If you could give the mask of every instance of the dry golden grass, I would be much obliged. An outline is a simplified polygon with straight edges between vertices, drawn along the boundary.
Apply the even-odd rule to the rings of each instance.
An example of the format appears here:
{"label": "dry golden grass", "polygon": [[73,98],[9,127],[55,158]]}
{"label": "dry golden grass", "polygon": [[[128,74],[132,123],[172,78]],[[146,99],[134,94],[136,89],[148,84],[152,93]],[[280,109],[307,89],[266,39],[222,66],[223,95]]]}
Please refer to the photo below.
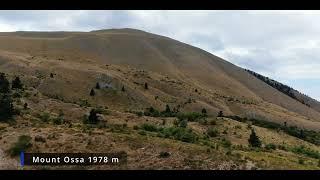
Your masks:
{"label": "dry golden grass", "polygon": [[[172,126],[175,118],[140,117],[127,111],[142,111],[151,106],[162,111],[168,103],[172,109],[177,107],[182,112],[201,112],[202,108],[206,109],[212,120],[221,109],[226,115],[253,116],[262,117],[266,120],[281,123],[286,122],[290,125],[316,130],[320,130],[320,113],[288,97],[249,75],[240,68],[201,50],[168,38],[131,30],[112,30],[87,33],[23,33],[19,34],[9,33],[0,35],[0,72],[7,72],[9,79],[19,75],[26,87],[25,93],[17,107],[22,108],[23,103],[28,103],[29,110],[23,110],[22,115],[16,117],[17,125],[0,124],[0,150],[7,150],[17,139],[19,135],[26,134],[32,137],[41,136],[47,139],[46,143],[34,142],[31,151],[50,152],[103,152],[125,150],[129,155],[128,167],[118,167],[124,169],[249,169],[256,167],[270,169],[284,168],[293,169],[316,169],[316,160],[305,158],[306,164],[302,165],[298,163],[298,154],[276,150],[276,154],[246,150],[233,149],[231,155],[226,153],[228,149],[214,149],[202,144],[193,144],[157,137],[150,134],[142,135],[132,128],[148,122],[161,126],[165,118],[166,126]],[[219,138],[211,138],[210,142],[216,145],[220,143],[221,137],[231,141],[233,145],[248,145],[249,130],[246,124],[227,119],[217,119],[217,125],[202,125],[197,122],[192,122],[188,125],[199,135],[204,134],[209,126],[216,128],[220,133]],[[264,143],[285,144],[289,146],[303,145],[319,151],[319,147],[280,132],[258,127],[254,127]],[[83,116],[93,108],[99,108],[106,110],[103,119],[110,127],[104,128],[89,129],[82,124]],[[46,112],[52,117],[57,117],[61,109],[64,114],[65,120],[69,124],[61,125],[40,122],[39,114]],[[92,97],[88,94],[97,82],[103,84],[110,83],[112,88],[95,89],[96,94]],[[157,156],[164,150],[172,153],[170,157],[164,159]],[[112,126],[128,125],[122,132],[116,132]],[[144,89],[144,83],[148,83],[148,90]],[[49,77],[51,73],[55,74],[53,78]],[[276,157],[284,157],[284,161]],[[244,156],[252,158],[245,160]],[[226,130],[227,134],[221,133]]]}

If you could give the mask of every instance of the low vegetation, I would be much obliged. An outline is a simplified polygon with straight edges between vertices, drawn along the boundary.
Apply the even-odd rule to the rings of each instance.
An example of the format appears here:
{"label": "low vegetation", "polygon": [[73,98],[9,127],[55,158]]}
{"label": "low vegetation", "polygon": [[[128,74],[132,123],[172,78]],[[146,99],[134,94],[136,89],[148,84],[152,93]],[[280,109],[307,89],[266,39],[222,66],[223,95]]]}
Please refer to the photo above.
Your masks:
{"label": "low vegetation", "polygon": [[11,156],[15,156],[19,155],[21,151],[25,151],[32,146],[31,142],[32,138],[31,137],[26,135],[21,135],[23,136],[19,136],[18,141],[12,145],[12,146],[8,151]]}
{"label": "low vegetation", "polygon": [[157,135],[158,137],[169,138],[185,142],[192,143],[196,142],[199,138],[198,135],[193,132],[192,129],[185,128],[181,127],[158,127],[154,125],[150,124],[142,124],[140,127],[140,129],[151,132],[155,132],[159,133]]}
{"label": "low vegetation", "polygon": [[208,128],[207,133],[208,136],[211,137],[217,137],[219,134],[218,130],[217,130],[213,128]]}
{"label": "low vegetation", "polygon": [[295,153],[301,154],[306,156],[309,157],[317,159],[320,159],[320,152],[313,150],[304,146],[299,146],[291,148],[291,151]]}
{"label": "low vegetation", "polygon": [[251,118],[251,119],[239,117],[240,116],[223,116],[240,122],[249,123],[260,127],[269,128],[267,129],[281,130],[287,134],[317,145],[320,145],[320,133],[315,131],[309,130],[301,129],[295,126],[291,126],[283,125],[276,123],[260,119]]}

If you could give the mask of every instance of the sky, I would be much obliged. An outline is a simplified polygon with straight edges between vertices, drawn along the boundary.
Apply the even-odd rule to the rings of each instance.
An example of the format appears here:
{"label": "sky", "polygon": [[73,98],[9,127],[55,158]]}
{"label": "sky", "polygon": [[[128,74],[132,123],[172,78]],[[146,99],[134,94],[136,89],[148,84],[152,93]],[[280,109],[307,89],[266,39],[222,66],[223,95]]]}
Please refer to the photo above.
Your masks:
{"label": "sky", "polygon": [[86,11],[10,11],[0,10],[0,32],[25,31],[88,31],[101,29],[120,28],[134,28],[157,34],[166,36],[198,47],[205,50],[241,67],[249,69],[274,79],[290,86],[315,99],[320,100],[320,11],[161,11]]}

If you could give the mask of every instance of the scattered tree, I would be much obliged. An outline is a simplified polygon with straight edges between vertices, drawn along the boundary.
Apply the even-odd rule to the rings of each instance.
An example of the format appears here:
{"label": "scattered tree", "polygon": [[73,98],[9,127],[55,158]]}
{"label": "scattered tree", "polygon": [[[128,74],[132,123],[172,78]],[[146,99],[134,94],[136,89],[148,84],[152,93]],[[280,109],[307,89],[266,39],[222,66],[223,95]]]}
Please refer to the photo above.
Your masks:
{"label": "scattered tree", "polygon": [[171,110],[168,104],[166,106],[165,112],[167,113],[171,113]]}
{"label": "scattered tree", "polygon": [[144,87],[147,91],[148,87],[148,83],[145,83],[144,86]]}
{"label": "scattered tree", "polygon": [[124,86],[123,85],[121,90],[124,92],[125,90]]}
{"label": "scattered tree", "polygon": [[7,94],[0,94],[0,120],[6,121],[5,120],[11,119],[14,114],[13,102],[11,97]]}
{"label": "scattered tree", "polygon": [[94,89],[91,89],[90,94],[90,96],[95,96],[95,92]]}
{"label": "scattered tree", "polygon": [[207,113],[206,109],[204,107],[201,112],[202,112],[203,115],[206,115]]}
{"label": "scattered tree", "polygon": [[186,128],[188,124],[188,121],[187,120],[183,120],[179,122],[179,126],[183,128]]}
{"label": "scattered tree", "polygon": [[97,82],[96,85],[97,86],[94,88],[99,89],[101,88],[99,82]]}
{"label": "scattered tree", "polygon": [[23,87],[23,86],[19,77],[16,77],[12,82],[12,89],[22,89]]}
{"label": "scattered tree", "polygon": [[300,130],[299,137],[301,138],[305,138],[305,135],[303,130],[301,128]]}
{"label": "scattered tree", "polygon": [[54,74],[52,73],[50,73],[50,78],[54,78]]}
{"label": "scattered tree", "polygon": [[4,73],[0,73],[0,93],[9,93],[10,89],[9,86],[9,82],[6,77]]}
{"label": "scattered tree", "polygon": [[253,147],[261,147],[261,142],[259,138],[256,134],[253,128],[251,131],[251,134],[248,140],[249,144]]}
{"label": "scattered tree", "polygon": [[195,88],[195,92],[198,92],[197,88],[196,90]]}
{"label": "scattered tree", "polygon": [[24,109],[26,110],[28,108],[28,104],[26,103],[24,103]]}
{"label": "scattered tree", "polygon": [[218,116],[219,117],[223,117],[223,111],[219,111]]}
{"label": "scattered tree", "polygon": [[287,127],[287,122],[284,122],[284,126]]}
{"label": "scattered tree", "polygon": [[88,118],[88,123],[91,124],[97,124],[98,120],[97,111],[94,109],[93,108],[90,112],[90,114]]}

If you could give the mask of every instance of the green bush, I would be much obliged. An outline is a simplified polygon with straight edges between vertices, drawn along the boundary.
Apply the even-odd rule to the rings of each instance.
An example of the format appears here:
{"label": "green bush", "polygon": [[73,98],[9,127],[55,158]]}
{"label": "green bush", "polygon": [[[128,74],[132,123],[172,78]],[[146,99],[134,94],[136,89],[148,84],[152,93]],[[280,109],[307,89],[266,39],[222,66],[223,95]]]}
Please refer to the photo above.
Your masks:
{"label": "green bush", "polygon": [[276,149],[276,145],[271,143],[269,144],[268,144],[264,147],[268,150],[275,150]]}
{"label": "green bush", "polygon": [[210,120],[209,123],[211,125],[216,125],[217,124],[216,120]]}
{"label": "green bush", "polygon": [[205,118],[197,120],[199,124],[204,125],[204,126],[208,125],[208,120]]}
{"label": "green bush", "polygon": [[191,131],[193,130],[190,129],[178,127],[171,127],[167,128],[164,128],[160,130],[162,137],[176,139],[174,140],[179,140],[185,142],[192,143],[196,142],[198,138],[196,134]]}
{"label": "green bush", "polygon": [[138,134],[142,135],[146,135],[146,132],[142,130],[141,130],[137,132],[139,133]]}
{"label": "green bush", "polygon": [[304,164],[304,160],[303,159],[299,159],[298,162],[300,164]]}
{"label": "green bush", "polygon": [[188,121],[184,120],[183,120],[179,122],[179,127],[186,128],[188,124]]}
{"label": "green bush", "polygon": [[203,114],[195,112],[191,112],[189,113],[179,113],[175,116],[181,121],[182,120],[186,120],[190,122],[193,122],[205,117]]}
{"label": "green bush", "polygon": [[89,100],[82,99],[78,100],[81,101],[79,103],[80,107],[90,107],[91,106],[89,102],[87,101]]}
{"label": "green bush", "polygon": [[166,152],[160,152],[159,157],[162,158],[168,158],[170,155],[170,153]]}
{"label": "green bush", "polygon": [[212,128],[208,128],[207,133],[208,136],[211,137],[217,137],[219,133],[218,132],[216,129]]}
{"label": "green bush", "polygon": [[18,141],[14,144],[13,145],[9,150],[9,152],[11,156],[15,156],[19,155],[21,151],[25,151],[26,150],[33,145],[31,143],[32,138],[30,136],[22,135],[23,136],[19,136]]}
{"label": "green bush", "polygon": [[61,125],[64,121],[64,114],[62,110],[60,110],[59,113],[58,117],[57,117],[53,119],[53,123],[57,125]]}
{"label": "green bush", "polygon": [[145,116],[158,117],[160,117],[160,112],[152,107],[149,107],[149,109],[148,107],[144,113]]}
{"label": "green bush", "polygon": [[109,125],[109,126],[111,130],[111,132],[122,133],[128,134],[126,133],[128,133],[128,129],[126,124],[125,123],[123,124],[117,124]]}
{"label": "green bush", "polygon": [[224,138],[225,139],[222,139],[221,143],[223,147],[228,148],[230,148],[232,145],[232,143],[228,140]]}
{"label": "green bush", "polygon": [[87,124],[88,122],[88,115],[84,114],[86,115],[83,115],[82,120],[83,124]]}
{"label": "green bush", "polygon": [[143,116],[143,112],[137,112],[135,113],[139,116],[137,117],[142,117]]}
{"label": "green bush", "polygon": [[20,92],[17,91],[13,93],[12,96],[14,98],[21,98],[22,96]]}
{"label": "green bush", "polygon": [[142,124],[140,128],[146,131],[155,132],[159,131],[158,130],[157,126],[156,126],[152,124],[151,124],[146,123]]}
{"label": "green bush", "polygon": [[57,125],[61,125],[63,122],[63,117],[57,116],[59,117],[57,117],[53,119],[53,123]]}
{"label": "green bush", "polygon": [[304,146],[299,146],[297,147],[293,147],[291,150],[292,152],[305,155],[312,158],[320,159],[320,153],[317,151],[311,149]]}
{"label": "green bush", "polygon": [[42,122],[49,122],[50,118],[50,114],[47,112],[45,112],[38,115],[38,116]]}
{"label": "green bush", "polygon": [[278,147],[277,145],[278,149],[282,150],[287,151],[288,149],[286,146],[282,145],[278,145]]}

